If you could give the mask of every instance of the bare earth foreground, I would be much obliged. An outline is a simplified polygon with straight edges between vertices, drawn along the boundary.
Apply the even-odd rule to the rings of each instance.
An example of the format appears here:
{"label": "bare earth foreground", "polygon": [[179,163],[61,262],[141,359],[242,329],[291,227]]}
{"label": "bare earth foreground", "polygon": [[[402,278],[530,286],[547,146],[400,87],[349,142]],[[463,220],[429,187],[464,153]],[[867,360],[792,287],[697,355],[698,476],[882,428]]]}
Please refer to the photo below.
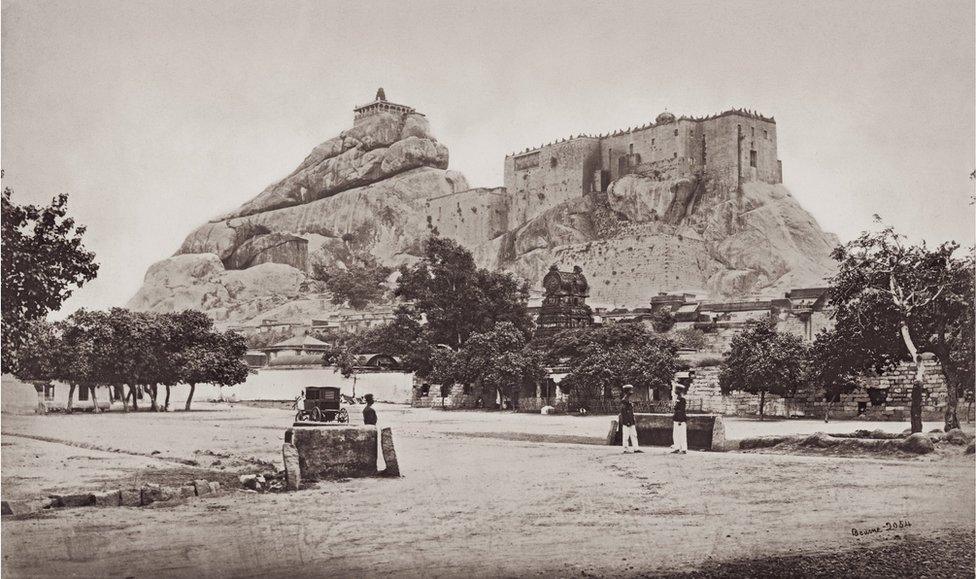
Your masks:
{"label": "bare earth foreground", "polygon": [[[203,404],[191,413],[2,417],[2,490],[4,499],[38,498],[54,491],[107,489],[200,477],[227,482],[228,492],[161,508],[66,509],[4,519],[2,527],[4,577],[71,576],[426,576],[631,576],[671,574],[701,576],[865,575],[972,576],[975,478],[973,455],[939,453],[913,458],[854,458],[733,452],[668,455],[662,447],[634,456],[595,443],[606,434],[610,418],[451,412],[381,405],[380,419],[393,427],[402,478],[332,481],[288,494],[249,494],[233,488],[237,475],[279,464],[283,431],[292,421],[285,409]],[[881,427],[900,432],[905,424],[732,421],[728,425],[729,436]],[[887,531],[885,523],[910,522],[910,527]],[[851,529],[881,531],[854,537]]]}

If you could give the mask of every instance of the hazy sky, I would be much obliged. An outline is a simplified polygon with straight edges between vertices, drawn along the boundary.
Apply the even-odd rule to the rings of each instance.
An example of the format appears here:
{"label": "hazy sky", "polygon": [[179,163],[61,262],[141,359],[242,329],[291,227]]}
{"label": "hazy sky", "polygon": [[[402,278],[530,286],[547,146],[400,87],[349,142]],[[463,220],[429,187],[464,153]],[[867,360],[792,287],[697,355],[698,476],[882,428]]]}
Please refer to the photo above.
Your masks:
{"label": "hazy sky", "polygon": [[352,107],[370,101],[380,85],[392,101],[410,105],[427,114],[437,137],[451,149],[451,165],[477,186],[501,185],[504,154],[572,134],[607,131],[646,123],[666,108],[677,114],[701,115],[743,106],[776,117],[785,184],[826,229],[847,240],[868,226],[874,212],[916,239],[974,241],[971,172],[976,167],[974,2],[873,2],[577,2],[557,1],[481,2],[159,1],[29,1],[2,2],[2,164],[17,201],[43,202],[58,192],[70,193],[70,211],[89,228],[86,244],[98,253],[99,278],[78,292],[64,308],[121,306],[136,292],[149,265],[172,254],[193,227],[247,200],[292,170],[314,146],[352,125]]}

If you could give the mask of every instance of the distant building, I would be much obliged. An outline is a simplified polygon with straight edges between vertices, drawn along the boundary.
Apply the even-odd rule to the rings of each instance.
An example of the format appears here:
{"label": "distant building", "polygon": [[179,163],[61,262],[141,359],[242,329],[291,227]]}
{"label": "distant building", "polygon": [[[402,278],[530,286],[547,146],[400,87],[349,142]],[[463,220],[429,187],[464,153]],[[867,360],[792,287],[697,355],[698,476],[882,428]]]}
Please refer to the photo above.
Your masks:
{"label": "distant building", "polygon": [[322,365],[322,356],[330,348],[329,344],[306,335],[289,339],[266,347],[262,350],[267,356],[269,366],[297,366]]}
{"label": "distant building", "polygon": [[404,105],[394,103],[387,101],[384,89],[379,87],[373,102],[354,108],[354,126],[359,124],[365,119],[376,114],[384,112],[399,114],[419,114],[414,108]]}
{"label": "distant building", "polygon": [[588,283],[579,266],[575,266],[572,272],[559,271],[554,264],[541,282],[546,292],[536,320],[537,326],[536,334],[540,336],[551,335],[567,329],[589,326],[593,324],[592,312],[585,302],[589,294]]}
{"label": "distant building", "polygon": [[339,331],[357,333],[388,324],[394,320],[395,316],[394,309],[390,307],[364,312],[350,310],[330,313],[323,317],[311,320],[311,329],[318,331]]}

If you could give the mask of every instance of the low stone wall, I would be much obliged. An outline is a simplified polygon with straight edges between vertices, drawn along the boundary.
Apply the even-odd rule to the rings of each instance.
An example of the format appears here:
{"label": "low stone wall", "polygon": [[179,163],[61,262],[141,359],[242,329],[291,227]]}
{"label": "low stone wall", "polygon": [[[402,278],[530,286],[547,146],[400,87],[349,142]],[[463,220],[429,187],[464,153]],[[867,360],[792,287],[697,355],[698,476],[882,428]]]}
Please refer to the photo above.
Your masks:
{"label": "low stone wall", "polygon": [[[882,376],[863,378],[863,387],[831,404],[831,416],[840,419],[852,419],[906,421],[910,418],[911,392],[915,369],[914,363],[903,363]],[[719,367],[695,368],[696,374],[687,394],[689,408],[698,407],[702,412],[734,416],[757,416],[759,412],[759,396],[743,392],[722,394],[719,384]],[[781,417],[802,416],[823,418],[828,403],[811,391],[799,391],[794,399],[766,394],[764,415]],[[939,420],[943,417],[947,396],[946,382],[940,366],[930,354],[923,354],[924,378],[923,403],[923,420]],[[886,395],[877,391],[873,402],[869,390],[885,391]],[[883,396],[885,401],[878,401]]]}
{"label": "low stone wall", "polygon": [[[726,444],[724,424],[721,416],[713,415],[689,415],[687,425],[688,448],[692,449],[722,451],[726,449]],[[665,414],[651,414],[635,413],[638,443],[643,446],[671,446],[673,442],[673,419],[671,415]],[[621,445],[621,433],[617,420],[612,420],[607,439],[607,445]]]}
{"label": "low stone wall", "polygon": [[[285,430],[285,443],[293,445],[297,451],[301,481],[311,481],[326,479],[376,476],[380,474],[399,477],[399,469],[390,428],[382,428],[381,432],[375,426],[298,426]],[[383,473],[377,472],[377,436],[381,436],[383,456],[387,466]]]}

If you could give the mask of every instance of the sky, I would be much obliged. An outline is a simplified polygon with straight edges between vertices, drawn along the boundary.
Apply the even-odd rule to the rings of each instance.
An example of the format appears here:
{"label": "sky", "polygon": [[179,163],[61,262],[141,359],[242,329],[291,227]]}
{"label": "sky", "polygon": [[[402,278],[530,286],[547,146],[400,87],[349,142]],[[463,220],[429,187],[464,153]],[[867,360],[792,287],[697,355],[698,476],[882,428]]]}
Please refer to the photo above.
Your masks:
{"label": "sky", "polygon": [[352,125],[352,107],[369,102],[381,85],[390,100],[425,112],[438,139],[450,148],[450,168],[463,172],[473,186],[501,186],[504,155],[572,134],[602,132],[645,124],[666,108],[678,115],[704,115],[742,106],[775,117],[785,184],[826,230],[847,241],[869,226],[875,213],[915,241],[975,243],[972,170],[976,169],[976,45],[973,1],[731,1],[727,2],[585,1],[402,2],[93,0],[75,1],[8,0],[2,3],[0,135],[4,186],[12,188],[17,202],[46,202],[57,193],[68,192],[70,213],[89,228],[84,239],[102,266],[98,278],[76,292],[60,312],[123,305],[136,292],[149,265],[173,254],[194,227],[243,203],[296,167],[313,147]]}

